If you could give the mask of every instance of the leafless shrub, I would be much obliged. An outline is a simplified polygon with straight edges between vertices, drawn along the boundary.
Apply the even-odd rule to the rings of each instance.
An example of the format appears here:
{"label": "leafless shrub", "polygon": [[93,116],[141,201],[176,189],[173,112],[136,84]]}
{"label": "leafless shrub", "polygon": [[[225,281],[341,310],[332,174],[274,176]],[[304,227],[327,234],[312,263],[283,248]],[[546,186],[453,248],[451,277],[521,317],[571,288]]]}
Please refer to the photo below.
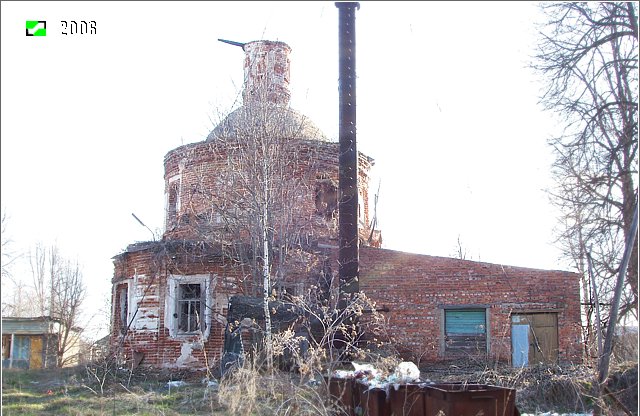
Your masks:
{"label": "leafless shrub", "polygon": [[218,392],[219,402],[225,406],[231,414],[289,415],[330,415],[335,414],[332,404],[327,401],[323,383],[317,382],[302,382],[302,379],[293,373],[285,372],[263,372],[264,366],[258,358],[260,354],[253,354],[253,360],[244,360],[242,365],[223,379]]}
{"label": "leafless shrub", "polygon": [[612,357],[612,361],[617,364],[622,364],[626,362],[635,362],[637,365],[638,359],[638,334],[637,330],[633,331],[627,330],[623,327],[618,335],[616,335],[614,339]]}
{"label": "leafless shrub", "polygon": [[290,303],[300,311],[301,318],[291,327],[272,335],[272,349],[274,362],[280,362],[296,371],[290,372],[272,371],[270,366],[266,365],[265,349],[245,355],[242,365],[223,379],[219,392],[220,403],[227,407],[231,413],[247,413],[285,415],[316,415],[335,414],[340,410],[329,399],[324,377],[351,360],[365,361],[371,363],[383,373],[391,373],[400,361],[395,354],[388,341],[383,340],[385,320],[376,309],[375,303],[361,293],[355,294],[342,310],[315,301],[310,291],[305,297],[293,297]]}

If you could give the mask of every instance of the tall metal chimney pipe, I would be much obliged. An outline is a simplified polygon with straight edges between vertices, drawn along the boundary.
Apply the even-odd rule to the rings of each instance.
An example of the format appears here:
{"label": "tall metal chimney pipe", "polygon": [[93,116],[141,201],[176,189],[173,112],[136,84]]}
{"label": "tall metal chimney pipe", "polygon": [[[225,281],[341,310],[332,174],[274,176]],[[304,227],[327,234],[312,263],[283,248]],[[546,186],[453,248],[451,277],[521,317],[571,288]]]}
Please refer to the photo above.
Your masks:
{"label": "tall metal chimney pipe", "polygon": [[356,86],[355,65],[356,61],[355,9],[360,7],[359,2],[335,2],[336,6],[339,10],[339,167],[339,260],[340,300],[343,308],[351,295],[359,291],[358,275],[359,271],[358,203],[358,156],[356,144]]}

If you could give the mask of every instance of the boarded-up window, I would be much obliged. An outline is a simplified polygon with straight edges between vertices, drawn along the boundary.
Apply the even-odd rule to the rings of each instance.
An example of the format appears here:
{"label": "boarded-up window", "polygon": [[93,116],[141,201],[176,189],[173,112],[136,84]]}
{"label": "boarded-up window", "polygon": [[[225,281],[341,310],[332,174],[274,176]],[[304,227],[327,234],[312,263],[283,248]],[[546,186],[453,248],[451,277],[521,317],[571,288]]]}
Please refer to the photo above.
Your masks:
{"label": "boarded-up window", "polygon": [[486,328],[486,313],[485,309],[447,309],[445,312],[445,351],[452,352],[458,351],[471,353],[478,352],[486,352],[487,333]]}
{"label": "boarded-up window", "polygon": [[120,331],[122,334],[126,334],[128,327],[129,323],[128,316],[128,303],[129,305],[128,296],[128,284],[118,286],[119,317],[120,323]]}
{"label": "boarded-up window", "polygon": [[169,227],[174,226],[176,224],[178,208],[179,204],[179,181],[175,181],[169,184],[168,197],[168,208],[167,219]]}

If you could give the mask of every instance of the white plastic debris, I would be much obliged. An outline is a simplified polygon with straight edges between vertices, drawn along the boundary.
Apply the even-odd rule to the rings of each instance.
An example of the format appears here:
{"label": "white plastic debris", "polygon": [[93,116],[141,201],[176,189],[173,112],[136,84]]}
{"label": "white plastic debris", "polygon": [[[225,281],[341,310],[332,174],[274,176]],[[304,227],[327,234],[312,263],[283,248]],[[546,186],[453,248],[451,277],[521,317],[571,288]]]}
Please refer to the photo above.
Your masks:
{"label": "white plastic debris", "polygon": [[206,377],[202,379],[201,383],[209,388],[211,388],[215,390],[217,390],[219,386],[219,382],[214,378],[212,378]]}
{"label": "white plastic debris", "polygon": [[[356,362],[352,362],[354,369],[353,371],[343,370],[336,370],[332,373],[332,377],[342,379],[355,379],[359,383],[367,386],[368,390],[373,389],[383,389],[387,391],[392,387],[398,390],[400,385],[411,383],[420,382],[420,372],[417,366],[412,362],[401,362],[391,374],[385,375],[371,364],[361,364]],[[431,383],[427,379],[425,383]]]}
{"label": "white plastic debris", "polygon": [[420,377],[420,371],[416,365],[412,362],[402,362],[398,364],[393,374],[394,378],[395,378],[394,382],[399,383],[409,383],[419,381]]}
{"label": "white plastic debris", "polygon": [[380,371],[370,364],[360,364],[355,362],[351,362],[354,368],[354,374],[356,378],[366,377],[367,378],[372,378],[377,379],[380,375]]}
{"label": "white plastic debris", "polygon": [[332,377],[341,379],[352,378],[354,373],[353,371],[343,370],[335,370],[333,373]]}
{"label": "white plastic debris", "polygon": [[187,383],[183,381],[179,380],[180,381],[170,381],[166,384],[166,388],[172,388],[183,387],[187,385]]}
{"label": "white plastic debris", "polygon": [[320,385],[320,382],[314,378],[312,378],[305,383],[305,384],[312,387],[316,387],[316,386]]}

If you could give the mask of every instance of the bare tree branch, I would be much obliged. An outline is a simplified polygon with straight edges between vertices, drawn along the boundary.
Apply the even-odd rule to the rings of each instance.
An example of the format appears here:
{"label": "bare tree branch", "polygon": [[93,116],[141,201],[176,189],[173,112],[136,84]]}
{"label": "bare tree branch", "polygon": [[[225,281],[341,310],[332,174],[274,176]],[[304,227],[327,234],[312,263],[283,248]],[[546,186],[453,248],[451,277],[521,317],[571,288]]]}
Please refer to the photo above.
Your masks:
{"label": "bare tree branch", "polygon": [[[541,101],[544,106],[562,116],[566,123],[564,132],[549,142],[557,155],[552,170],[556,186],[548,192],[552,200],[563,214],[558,231],[558,240],[567,258],[572,260],[583,274],[588,255],[599,299],[605,304],[611,303],[625,245],[632,232],[633,211],[638,197],[637,179],[638,169],[638,53],[637,2],[581,2],[577,3],[548,3],[542,5],[547,17],[546,25],[542,29],[537,53],[532,67],[544,76],[547,82]],[[637,316],[638,246],[636,239],[626,276],[623,297],[628,300],[618,317]],[[604,307],[599,318],[605,324],[610,314],[615,317],[617,312]],[[587,304],[587,315],[593,312]],[[588,284],[588,279],[583,279],[583,284]]]}

